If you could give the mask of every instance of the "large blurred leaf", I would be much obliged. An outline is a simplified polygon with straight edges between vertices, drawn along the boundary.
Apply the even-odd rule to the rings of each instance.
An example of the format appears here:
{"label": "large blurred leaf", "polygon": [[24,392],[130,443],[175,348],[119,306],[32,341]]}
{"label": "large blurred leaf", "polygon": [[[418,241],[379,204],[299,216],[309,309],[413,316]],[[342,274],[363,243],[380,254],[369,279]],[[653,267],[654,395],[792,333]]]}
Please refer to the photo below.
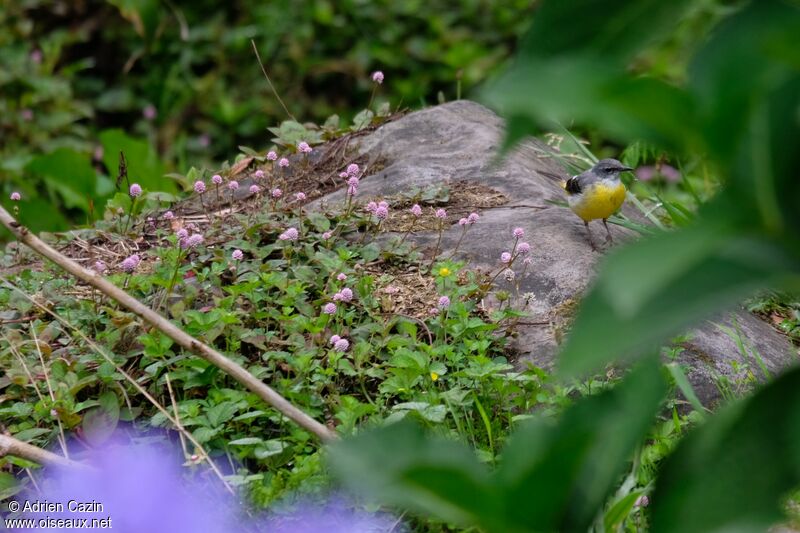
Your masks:
{"label": "large blurred leaf", "polygon": [[599,370],[605,364],[621,357],[633,355],[651,347],[704,317],[730,306],[760,288],[798,282],[800,265],[777,244],[763,238],[742,236],[724,226],[705,220],[705,224],[693,226],[677,232],[659,235],[619,250],[608,258],[596,283],[584,300],[560,359],[560,368],[567,376]]}
{"label": "large blurred leaf", "polygon": [[635,447],[651,423],[665,390],[657,364],[650,359],[613,390],[579,401],[554,425],[540,419],[527,423],[511,439],[504,452],[502,465],[493,476],[478,462],[473,453],[460,443],[437,438],[426,439],[421,428],[404,422],[365,433],[330,447],[332,469],[348,486],[379,501],[411,508],[466,525],[479,525],[490,531],[506,533],[536,531],[585,531],[594,519],[599,508],[616,483]]}
{"label": "large blurred leaf", "polygon": [[532,56],[545,57],[570,54],[589,54],[604,62],[622,62],[634,55],[646,44],[656,39],[676,26],[685,8],[690,2],[686,0],[675,0],[667,3],[662,0],[576,0],[567,1],[544,1],[534,15],[532,26],[522,43],[520,55],[524,58]]}
{"label": "large blurred leaf", "polygon": [[[131,183],[136,182],[146,189],[152,191],[161,191],[172,192],[176,190],[174,182],[164,176],[164,168],[157,154],[145,140],[138,139],[131,137],[120,129],[102,131],[99,137],[104,150],[103,161],[112,177],[116,177],[119,161],[120,150],[124,153],[127,162],[129,179]],[[127,190],[123,183],[122,187]]]}
{"label": "large blurred leaf", "polygon": [[652,531],[656,533],[755,532],[766,531],[782,518],[780,499],[800,484],[800,369],[795,369],[777,379],[748,400],[728,407],[704,426],[687,437],[667,460],[662,469],[653,498]]}
{"label": "large blurred leaf", "polygon": [[41,176],[50,189],[58,192],[63,199],[66,206],[70,208],[79,208],[84,211],[88,211],[89,200],[96,196],[97,175],[87,155],[67,148],[61,148],[51,153],[38,156],[30,161],[26,168],[30,172]]}

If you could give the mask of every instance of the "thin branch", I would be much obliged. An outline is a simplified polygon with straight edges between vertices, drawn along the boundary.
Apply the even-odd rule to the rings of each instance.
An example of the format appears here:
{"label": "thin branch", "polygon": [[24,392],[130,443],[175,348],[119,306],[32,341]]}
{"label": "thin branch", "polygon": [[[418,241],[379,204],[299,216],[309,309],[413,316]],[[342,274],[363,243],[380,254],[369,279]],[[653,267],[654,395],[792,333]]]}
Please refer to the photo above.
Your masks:
{"label": "thin branch", "polygon": [[0,434],[0,457],[11,455],[38,463],[42,465],[63,466],[70,467],[87,468],[83,464],[76,462],[19,440],[10,436]]}
{"label": "thin branch", "polygon": [[253,39],[251,39],[251,43],[259,64],[268,84],[274,95],[286,113],[292,120],[297,121],[295,117],[291,113],[280,97],[277,91],[271,81],[266,71],[255,43]]}
{"label": "thin branch", "polygon": [[84,268],[48,245],[15,220],[4,208],[0,206],[0,222],[13,233],[22,242],[39,254],[49,259],[72,275],[95,288],[128,309],[159,330],[186,350],[205,359],[225,372],[295,423],[324,441],[330,441],[337,438],[335,433],[296,407],[270,387],[252,375],[244,368],[209,346],[196,339],[97,273]]}

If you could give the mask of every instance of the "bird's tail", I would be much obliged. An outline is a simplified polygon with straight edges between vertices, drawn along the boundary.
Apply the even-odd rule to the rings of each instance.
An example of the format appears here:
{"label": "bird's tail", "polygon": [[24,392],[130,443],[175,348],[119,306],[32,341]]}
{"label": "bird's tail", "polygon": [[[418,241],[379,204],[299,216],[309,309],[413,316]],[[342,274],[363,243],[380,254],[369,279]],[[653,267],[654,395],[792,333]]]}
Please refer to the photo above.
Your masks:
{"label": "bird's tail", "polygon": [[551,180],[556,182],[564,189],[566,189],[566,185],[567,181],[565,178],[560,175],[546,171],[542,170],[537,170],[537,173],[542,175]]}

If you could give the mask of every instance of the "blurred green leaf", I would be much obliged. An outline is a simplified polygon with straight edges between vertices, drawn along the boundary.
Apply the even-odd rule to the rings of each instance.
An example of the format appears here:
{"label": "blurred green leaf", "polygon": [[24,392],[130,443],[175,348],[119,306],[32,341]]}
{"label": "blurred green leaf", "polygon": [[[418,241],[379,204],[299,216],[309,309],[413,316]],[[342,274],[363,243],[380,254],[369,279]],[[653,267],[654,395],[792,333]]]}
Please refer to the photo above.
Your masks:
{"label": "blurred green leaf", "polygon": [[88,211],[89,200],[95,197],[97,184],[96,173],[87,155],[67,148],[62,148],[50,153],[36,157],[27,165],[26,170],[42,177],[49,188],[59,193],[63,199],[66,206],[72,208],[79,208],[85,212]]}
{"label": "blurred green leaf", "polygon": [[800,369],[796,369],[778,378],[751,398],[729,406],[681,442],[662,468],[652,500],[652,532],[657,533],[675,532],[685,533],[722,531],[753,532],[767,531],[783,518],[781,499],[790,490],[800,485]]}
{"label": "blurred green leaf", "polygon": [[[128,169],[128,178],[131,183],[137,182],[146,190],[156,190],[170,192],[175,192],[175,183],[164,176],[164,168],[156,153],[148,142],[130,136],[123,131],[118,129],[101,131],[99,138],[104,150],[103,161],[113,179],[116,179],[120,151],[124,153]],[[127,193],[127,188],[124,183],[120,185]]]}

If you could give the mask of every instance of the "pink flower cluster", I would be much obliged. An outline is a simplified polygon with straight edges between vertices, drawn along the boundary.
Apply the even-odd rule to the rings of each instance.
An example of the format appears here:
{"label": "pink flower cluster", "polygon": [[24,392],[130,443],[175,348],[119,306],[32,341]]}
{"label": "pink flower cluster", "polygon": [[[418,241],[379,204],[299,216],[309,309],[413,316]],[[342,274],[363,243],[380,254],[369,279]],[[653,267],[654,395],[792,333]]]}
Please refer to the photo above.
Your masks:
{"label": "pink flower cluster", "polygon": [[308,154],[312,152],[312,149],[308,143],[303,141],[298,144],[298,151],[304,154]]}
{"label": "pink flower cluster", "polygon": [[18,192],[15,191],[11,193],[10,198],[11,201],[20,201],[21,199],[21,194]]}
{"label": "pink flower cluster", "polygon": [[460,219],[459,221],[459,225],[464,226],[472,225],[474,224],[479,220],[480,216],[476,213],[472,212],[474,213],[472,213],[466,217]]}
{"label": "pink flower cluster", "polygon": [[334,350],[340,352],[346,352],[350,345],[348,340],[337,335],[332,335],[329,340],[329,344],[333,345]]}
{"label": "pink flower cluster", "polygon": [[389,204],[385,201],[381,201],[377,203],[373,201],[370,201],[365,208],[365,210],[374,215],[377,219],[382,221],[388,218],[389,210]]}
{"label": "pink flower cluster", "polygon": [[333,301],[339,301],[348,302],[352,301],[354,296],[353,291],[349,288],[345,287],[340,291],[333,295]]}
{"label": "pink flower cluster", "polygon": [[132,185],[131,183],[129,190],[129,194],[132,198],[136,198],[140,196],[143,192],[141,186],[137,183],[133,183]]}
{"label": "pink flower cluster", "polygon": [[122,261],[120,267],[124,272],[131,273],[137,268],[141,261],[141,257],[137,254],[133,254]]}
{"label": "pink flower cluster", "polygon": [[238,249],[236,249],[232,252],[231,256],[233,260],[238,261],[242,260],[244,256],[242,251]]}
{"label": "pink flower cluster", "polygon": [[292,226],[279,235],[279,240],[290,241],[297,241],[299,237],[299,233],[297,229]]}

